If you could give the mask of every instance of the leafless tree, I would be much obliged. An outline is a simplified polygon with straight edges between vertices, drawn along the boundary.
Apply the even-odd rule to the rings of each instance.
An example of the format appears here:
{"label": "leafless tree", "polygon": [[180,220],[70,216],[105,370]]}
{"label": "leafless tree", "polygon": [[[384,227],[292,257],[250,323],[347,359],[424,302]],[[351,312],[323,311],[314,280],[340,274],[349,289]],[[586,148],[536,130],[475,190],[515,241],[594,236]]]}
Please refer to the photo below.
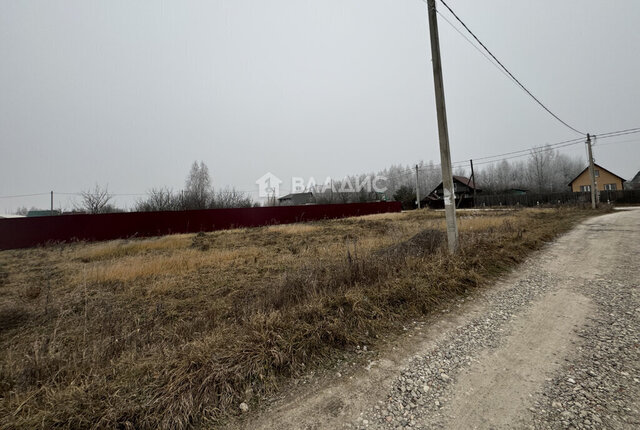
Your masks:
{"label": "leafless tree", "polygon": [[15,211],[15,215],[19,215],[26,216],[29,210],[26,206],[22,206],[24,207],[20,207]]}
{"label": "leafless tree", "polygon": [[530,182],[534,187],[537,192],[541,192],[549,188],[550,169],[554,151],[549,147],[538,147],[531,150],[529,160],[528,167],[529,167],[528,171]]}
{"label": "leafless tree", "polygon": [[183,203],[184,203],[185,209],[205,209],[211,205],[212,201],[213,192],[211,180],[208,167],[202,161],[199,163],[195,160],[186,180]]}
{"label": "leafless tree", "polygon": [[461,166],[457,167],[453,170],[453,175],[456,176],[467,177],[467,173],[465,168]]}
{"label": "leafless tree", "polygon": [[214,193],[210,203],[209,207],[214,208],[232,208],[249,207],[253,206],[253,201],[249,196],[242,192],[238,191],[233,188],[225,188]]}
{"label": "leafless tree", "polygon": [[532,150],[527,160],[511,162],[504,160],[497,163],[492,163],[481,169],[475,169],[478,176],[477,182],[484,192],[493,193],[499,193],[512,188],[520,188],[540,192],[558,192],[567,190],[567,184],[585,167],[580,159],[561,153],[549,147],[541,147]]}
{"label": "leafless tree", "polygon": [[135,209],[139,211],[151,211],[184,210],[218,208],[249,207],[255,205],[250,196],[233,188],[224,188],[215,193],[212,186],[208,168],[203,162],[196,162],[192,165],[185,184],[185,190],[179,193],[174,193],[170,188],[154,188],[150,190],[146,198],[137,202]]}
{"label": "leafless tree", "polygon": [[179,210],[181,205],[180,197],[176,195],[168,188],[152,188],[149,192],[147,198],[138,201],[135,206],[135,210],[139,212],[164,211]]}
{"label": "leafless tree", "polygon": [[93,190],[89,189],[81,192],[81,203],[79,209],[83,210],[89,213],[94,214],[113,212],[116,209],[108,203],[113,199],[113,195],[108,192],[108,187],[106,186],[103,188],[96,184]]}

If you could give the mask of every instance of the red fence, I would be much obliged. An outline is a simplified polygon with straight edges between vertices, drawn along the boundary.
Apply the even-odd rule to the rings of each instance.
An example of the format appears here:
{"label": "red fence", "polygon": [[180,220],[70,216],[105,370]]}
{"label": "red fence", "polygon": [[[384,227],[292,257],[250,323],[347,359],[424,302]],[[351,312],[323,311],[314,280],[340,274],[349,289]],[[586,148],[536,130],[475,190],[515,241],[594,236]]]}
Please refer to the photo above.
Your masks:
{"label": "red fence", "polygon": [[0,219],[0,250],[29,247],[54,242],[61,242],[81,240],[91,241],[108,240],[120,238],[156,236],[175,233],[190,233],[244,227],[251,227],[317,220],[328,218],[339,218],[389,212],[400,212],[401,206],[400,202],[366,203],[247,208],[180,211],[148,212],[127,213],[68,215],[22,218]]}

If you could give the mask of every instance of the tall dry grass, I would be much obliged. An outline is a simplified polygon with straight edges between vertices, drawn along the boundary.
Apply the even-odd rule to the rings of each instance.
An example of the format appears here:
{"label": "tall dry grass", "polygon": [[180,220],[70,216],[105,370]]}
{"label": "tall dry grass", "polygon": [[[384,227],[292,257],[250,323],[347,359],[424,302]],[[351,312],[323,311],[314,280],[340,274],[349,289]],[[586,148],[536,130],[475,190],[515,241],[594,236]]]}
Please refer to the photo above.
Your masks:
{"label": "tall dry grass", "polygon": [[469,212],[460,219],[462,249],[454,258],[443,251],[443,214],[426,211],[201,234],[0,252],[0,269],[0,424],[4,428],[64,427],[129,428],[187,428],[213,424],[247,398],[247,392],[264,393],[276,389],[278,381],[322,364],[336,353],[359,343],[375,343],[377,334],[393,329],[408,319],[425,315],[446,301],[479,286],[521,261],[527,254],[592,212],[573,210],[526,210],[515,212]]}

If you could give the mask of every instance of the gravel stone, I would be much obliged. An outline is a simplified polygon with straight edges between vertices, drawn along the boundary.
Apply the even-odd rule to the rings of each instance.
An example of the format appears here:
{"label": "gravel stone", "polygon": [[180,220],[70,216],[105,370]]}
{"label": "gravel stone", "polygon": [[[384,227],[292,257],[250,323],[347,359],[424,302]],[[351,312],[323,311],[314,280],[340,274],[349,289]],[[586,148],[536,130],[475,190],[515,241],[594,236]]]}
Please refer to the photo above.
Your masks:
{"label": "gravel stone", "polygon": [[[570,279],[578,292],[591,298],[597,310],[588,316],[588,323],[578,329],[574,352],[546,382],[539,392],[535,393],[535,406],[525,411],[528,416],[521,428],[540,429],[621,429],[640,428],[640,349],[640,281],[637,255],[629,255],[617,260],[615,270],[602,276],[586,276],[582,279]],[[526,310],[536,299],[561,287],[561,277],[544,270],[545,261],[528,259],[522,266],[527,275],[516,282],[512,288],[487,291],[472,298],[489,303],[487,312],[458,328],[429,351],[414,357],[393,383],[386,404],[378,410],[374,408],[364,411],[370,429],[429,428],[446,428],[445,408],[458,374],[470,366],[477,354],[498,348],[510,332],[509,323],[515,315]],[[361,422],[347,424],[358,429],[365,428]]]}

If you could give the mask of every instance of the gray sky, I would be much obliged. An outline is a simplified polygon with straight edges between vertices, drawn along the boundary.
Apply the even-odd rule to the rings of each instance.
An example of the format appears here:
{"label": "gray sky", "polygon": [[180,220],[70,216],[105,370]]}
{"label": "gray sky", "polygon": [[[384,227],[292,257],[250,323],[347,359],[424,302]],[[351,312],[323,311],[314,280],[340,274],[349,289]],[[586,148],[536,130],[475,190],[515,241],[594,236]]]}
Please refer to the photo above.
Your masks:
{"label": "gray sky", "polygon": [[[156,185],[180,189],[191,164],[196,158],[208,164],[216,186],[232,185],[241,190],[255,191],[255,180],[269,170],[287,182],[291,176],[324,178],[377,170],[393,164],[439,159],[426,8],[421,0],[353,0],[97,1],[1,0],[0,11],[0,196],[55,191],[74,192],[105,183],[113,193],[141,193]],[[640,2],[635,0],[585,1],[449,0],[449,4],[515,75],[564,120],[582,130],[595,133],[640,126]],[[481,157],[579,137],[555,121],[440,19],[441,46],[453,161]],[[640,168],[640,135],[608,140],[625,142],[595,148],[596,162],[629,180]],[[48,196],[0,200],[1,214],[22,205],[48,207]],[[130,205],[136,197],[126,195],[115,200],[121,206]],[[70,206],[70,196],[60,196],[55,205]],[[576,145],[570,152],[584,157],[584,145]]]}

